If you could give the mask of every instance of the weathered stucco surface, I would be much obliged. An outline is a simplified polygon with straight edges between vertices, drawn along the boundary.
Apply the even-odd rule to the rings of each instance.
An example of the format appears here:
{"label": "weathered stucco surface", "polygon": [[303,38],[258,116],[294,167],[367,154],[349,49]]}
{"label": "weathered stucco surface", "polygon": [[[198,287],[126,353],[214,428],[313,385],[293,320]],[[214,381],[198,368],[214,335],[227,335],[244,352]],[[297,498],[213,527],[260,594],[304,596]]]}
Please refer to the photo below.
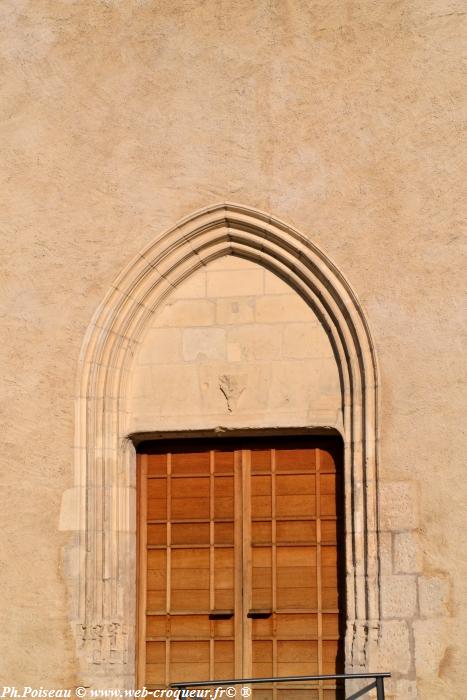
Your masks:
{"label": "weathered stucco surface", "polygon": [[464,655],[467,644],[467,562],[462,546],[466,501],[464,416],[465,394],[465,318],[461,298],[465,275],[460,260],[465,211],[464,172],[466,159],[461,135],[467,112],[465,101],[466,8],[464,0],[366,0],[360,3],[263,1],[194,2],[7,0],[1,5],[2,127],[1,251],[2,257],[2,493],[0,678],[7,684],[58,687],[79,683],[65,578],[72,574],[61,552],[71,537],[58,529],[62,493],[73,486],[73,406],[79,351],[92,315],[121,269],[160,232],[197,208],[232,199],[288,220],[323,249],[350,281],[363,303],[378,353],[382,385],[381,425],[382,613],[384,618],[381,665],[405,677],[392,685],[396,698],[462,698],[466,681]]}

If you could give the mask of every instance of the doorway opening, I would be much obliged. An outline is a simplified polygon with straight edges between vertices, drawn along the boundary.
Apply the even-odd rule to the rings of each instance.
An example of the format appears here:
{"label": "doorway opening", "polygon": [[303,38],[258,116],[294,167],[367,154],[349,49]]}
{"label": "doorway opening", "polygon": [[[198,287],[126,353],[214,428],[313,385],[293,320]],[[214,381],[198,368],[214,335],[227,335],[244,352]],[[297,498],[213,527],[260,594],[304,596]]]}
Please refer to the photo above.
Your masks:
{"label": "doorway opening", "polygon": [[[343,445],[339,437],[284,437],[150,441],[139,443],[137,461],[138,483],[138,628],[137,663],[139,687],[162,688],[175,682],[254,677],[344,673],[345,601],[344,500],[343,487]],[[321,683],[319,687],[257,687],[254,697],[271,698],[303,694],[317,700],[333,700],[344,696],[334,682]]]}

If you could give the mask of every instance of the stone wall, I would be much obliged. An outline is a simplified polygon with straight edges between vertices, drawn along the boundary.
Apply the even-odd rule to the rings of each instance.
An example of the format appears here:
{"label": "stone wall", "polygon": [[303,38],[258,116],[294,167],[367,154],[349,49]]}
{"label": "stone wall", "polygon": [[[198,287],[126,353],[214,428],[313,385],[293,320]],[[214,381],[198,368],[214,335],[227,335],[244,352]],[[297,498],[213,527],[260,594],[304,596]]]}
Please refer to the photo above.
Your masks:
{"label": "stone wall", "polygon": [[[170,4],[153,0],[58,2],[54,0],[4,0],[0,10],[0,53],[2,64],[2,303],[2,529],[0,561],[0,677],[6,685],[57,687],[80,684],[68,580],[79,571],[69,553],[76,544],[72,497],[59,518],[63,494],[74,486],[74,407],[80,350],[93,315],[125,265],[166,228],[191,212],[219,201],[238,201],[289,221],[328,254],[355,289],[363,305],[377,351],[381,380],[380,441],[382,612],[381,655],[375,666],[398,673],[392,695],[398,698],[460,700],[467,685],[464,658],[467,641],[467,565],[462,547],[466,502],[464,414],[465,314],[462,300],[466,274],[461,259],[462,227],[465,220],[463,125],[464,120],[466,17],[464,0],[366,0],[358,3],[173,0]],[[228,420],[229,410],[219,391],[219,419]],[[134,430],[149,425],[142,415]]]}
{"label": "stone wall", "polygon": [[[288,285],[272,273],[245,259],[229,256],[210,263],[179,286],[154,316],[140,345],[134,361],[128,410],[131,434],[187,430],[222,430],[248,428],[330,427],[342,431],[342,397],[337,366],[329,339],[313,311]],[[450,585],[446,572],[432,571],[425,564],[419,536],[420,521],[417,482],[383,480],[380,486],[381,621],[379,643],[370,665],[373,669],[391,669],[394,677],[385,683],[388,698],[418,698],[416,677],[420,663],[425,675],[444,687],[438,680],[449,638],[448,626]]]}
{"label": "stone wall", "polygon": [[137,352],[132,373],[131,399],[128,408],[131,434],[140,432],[226,428],[301,427],[326,427],[342,430],[342,401],[338,370],[330,342],[324,329],[309,306],[284,282],[275,275],[256,264],[237,257],[228,256],[210,263],[177,288],[163,308],[154,317]]}
{"label": "stone wall", "polygon": [[443,682],[445,677],[443,666],[450,639],[450,577],[447,572],[431,569],[423,553],[420,532],[423,519],[419,513],[418,485],[413,481],[384,481],[380,491],[382,626],[381,643],[377,662],[381,668],[390,666],[397,671],[396,679],[387,682],[388,690],[394,692],[396,698],[418,698],[416,677],[422,677],[426,686],[437,689],[427,691],[427,696],[449,697],[449,686]]}

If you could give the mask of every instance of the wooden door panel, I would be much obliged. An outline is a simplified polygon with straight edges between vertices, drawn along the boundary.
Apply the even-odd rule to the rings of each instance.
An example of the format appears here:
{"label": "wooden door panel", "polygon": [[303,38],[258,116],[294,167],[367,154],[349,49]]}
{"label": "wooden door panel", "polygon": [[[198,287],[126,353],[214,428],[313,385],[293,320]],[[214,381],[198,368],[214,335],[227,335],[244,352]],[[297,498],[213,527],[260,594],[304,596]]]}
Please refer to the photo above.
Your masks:
{"label": "wooden door panel", "polygon": [[[292,440],[287,446],[258,451],[251,450],[252,493],[271,495],[270,518],[263,503],[259,512],[252,497],[251,511],[252,515],[251,531],[253,600],[255,606],[269,608],[272,614],[269,620],[254,620],[251,628],[252,642],[252,674],[269,676],[310,675],[342,671],[342,616],[336,607],[339,597],[337,555],[337,497],[336,452],[327,448],[322,461],[320,447],[294,446]],[[298,700],[306,693],[307,699],[314,696],[318,700],[334,700],[343,694],[331,683],[322,683],[314,690],[309,686],[305,692],[292,685],[286,691],[279,686],[254,690],[254,696]]]}
{"label": "wooden door panel", "polygon": [[210,472],[210,450],[200,450],[191,452],[175,451],[171,453],[171,473],[174,475],[183,475],[192,476],[196,474],[204,474],[208,475]]}
{"label": "wooden door panel", "polygon": [[156,524],[152,523],[147,525],[147,541],[148,545],[157,545],[166,546],[167,542],[167,528],[165,524]]}
{"label": "wooden door panel", "polygon": [[284,520],[276,522],[276,543],[292,545],[297,544],[312,544],[316,543],[316,522],[303,520]]}
{"label": "wooden door panel", "polygon": [[275,464],[277,472],[297,472],[301,473],[314,472],[316,469],[316,454],[317,450],[313,448],[288,447],[290,448],[277,448],[275,451]]}
{"label": "wooden door panel", "polygon": [[234,523],[214,522],[214,544],[217,545],[227,544],[232,545],[234,544]]}
{"label": "wooden door panel", "polygon": [[205,545],[210,543],[210,523],[172,523],[171,528],[171,541],[172,545]]}
{"label": "wooden door panel", "polygon": [[[287,439],[268,446],[265,440],[235,445],[230,448],[189,448],[184,451],[178,446],[140,456],[140,583],[139,646],[140,650],[139,683],[159,688],[176,681],[242,676],[305,675],[342,671],[342,612],[337,607],[343,596],[338,557],[343,560],[340,512],[338,506],[341,491],[339,447],[314,440]],[[300,699],[333,700],[342,695],[329,683],[316,688],[255,687],[254,696],[259,700]]]}
{"label": "wooden door panel", "polygon": [[256,520],[252,522],[251,529],[251,536],[253,545],[266,544],[270,545],[272,541],[272,531],[271,524],[270,520],[262,521],[256,521]]}
{"label": "wooden door panel", "polygon": [[147,508],[148,518],[150,520],[166,520],[167,516],[167,501],[165,496],[157,498],[148,498]]}
{"label": "wooden door panel", "polygon": [[315,638],[318,634],[318,618],[317,614],[298,613],[285,613],[277,617],[276,626],[278,637],[284,640],[290,638],[294,639],[309,638]]}

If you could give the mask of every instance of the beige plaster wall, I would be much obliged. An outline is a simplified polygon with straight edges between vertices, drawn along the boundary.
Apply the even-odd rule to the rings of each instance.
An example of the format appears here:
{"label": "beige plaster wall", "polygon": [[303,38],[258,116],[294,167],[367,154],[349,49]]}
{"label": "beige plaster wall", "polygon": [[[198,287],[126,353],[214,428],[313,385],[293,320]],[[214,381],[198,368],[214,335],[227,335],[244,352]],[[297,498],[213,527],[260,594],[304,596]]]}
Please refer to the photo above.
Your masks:
{"label": "beige plaster wall", "polygon": [[168,301],[155,315],[142,341],[133,364],[128,412],[130,434],[141,432],[228,428],[300,427],[327,427],[342,430],[341,393],[338,370],[330,342],[324,329],[309,306],[280,278],[256,264],[237,257],[226,256],[205,266],[177,288]]}
{"label": "beige plaster wall", "polygon": [[386,617],[381,664],[405,676],[393,686],[396,698],[460,699],[466,682],[464,656],[467,641],[467,563],[461,544],[466,519],[465,439],[461,430],[465,396],[462,237],[466,209],[462,175],[466,161],[461,134],[466,115],[465,82],[466,13],[464,0],[367,0],[363,2],[205,1],[105,1],[7,0],[0,7],[2,163],[1,216],[2,290],[2,528],[0,559],[0,678],[7,684],[59,687],[78,683],[65,576],[71,575],[61,550],[71,537],[57,530],[62,493],[72,486],[73,408],[78,353],[92,315],[122,267],[157,234],[191,211],[220,200],[236,200],[290,221],[326,251],[351,282],[366,309],[381,369],[381,510],[384,547],[383,613]]}

